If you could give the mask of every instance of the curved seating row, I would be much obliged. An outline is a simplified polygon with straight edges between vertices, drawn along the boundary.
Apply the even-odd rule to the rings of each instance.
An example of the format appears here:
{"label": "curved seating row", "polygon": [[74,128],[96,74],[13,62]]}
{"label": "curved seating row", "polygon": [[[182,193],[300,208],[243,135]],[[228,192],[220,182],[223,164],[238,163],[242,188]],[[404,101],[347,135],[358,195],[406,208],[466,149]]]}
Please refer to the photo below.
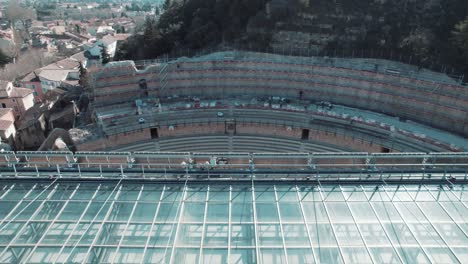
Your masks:
{"label": "curved seating row", "polygon": [[301,90],[304,99],[332,101],[330,102],[384,113],[410,119],[436,127],[468,136],[468,89],[460,86],[419,80],[412,78],[346,68],[306,64],[298,64],[283,62],[256,61],[253,57],[251,61],[239,60],[186,61],[177,63],[177,67],[168,66],[154,67],[141,72],[122,71],[122,75],[105,75],[96,81],[95,100],[99,102],[105,103],[116,98],[126,99],[144,96],[138,84],[138,79],[146,79],[150,96],[162,96],[175,94],[182,95],[194,95],[221,96],[241,94],[249,94],[253,96],[269,96],[298,97]]}
{"label": "curved seating row", "polygon": [[167,138],[156,140],[149,140],[125,146],[116,147],[111,149],[112,151],[127,152],[135,152],[142,151],[155,152],[159,151],[166,152],[246,152],[275,152],[282,153],[313,152],[341,152],[347,149],[305,141],[295,140],[279,137],[269,137],[254,135],[238,135],[234,136],[220,135],[201,135],[197,136],[191,136],[171,138]]}

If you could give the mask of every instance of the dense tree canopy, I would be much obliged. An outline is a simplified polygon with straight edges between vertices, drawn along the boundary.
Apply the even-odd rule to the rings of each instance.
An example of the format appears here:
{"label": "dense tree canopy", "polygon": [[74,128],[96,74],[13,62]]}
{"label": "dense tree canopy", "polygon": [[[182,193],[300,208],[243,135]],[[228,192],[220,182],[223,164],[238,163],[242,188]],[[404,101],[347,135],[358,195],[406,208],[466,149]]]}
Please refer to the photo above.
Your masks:
{"label": "dense tree canopy", "polygon": [[198,49],[216,45],[222,42],[231,42],[242,37],[249,20],[263,9],[267,0],[189,0],[184,2],[178,1],[166,1],[163,6],[164,11],[157,22],[154,17],[147,17],[145,24],[143,34],[134,36],[121,46],[116,56],[117,59],[133,59],[152,58],[175,49]]}
{"label": "dense tree canopy", "polygon": [[[304,48],[318,45],[325,50],[391,50],[397,54],[411,56],[412,62],[424,67],[432,65],[450,65],[459,71],[468,71],[467,33],[468,29],[468,0],[401,0],[385,1],[369,0],[351,1],[301,0],[166,0],[163,5],[163,11],[159,19],[148,18],[142,32],[128,39],[118,50],[116,55],[116,59],[150,59],[173,51],[191,49],[203,49],[221,45],[234,46],[242,45],[244,49],[253,48],[265,49],[272,46],[272,41],[276,41],[275,45],[289,46],[289,39],[280,39],[271,37],[282,30],[286,32],[295,32],[313,37],[322,34],[327,39],[318,43],[305,43]],[[353,31],[359,34],[350,35]]]}

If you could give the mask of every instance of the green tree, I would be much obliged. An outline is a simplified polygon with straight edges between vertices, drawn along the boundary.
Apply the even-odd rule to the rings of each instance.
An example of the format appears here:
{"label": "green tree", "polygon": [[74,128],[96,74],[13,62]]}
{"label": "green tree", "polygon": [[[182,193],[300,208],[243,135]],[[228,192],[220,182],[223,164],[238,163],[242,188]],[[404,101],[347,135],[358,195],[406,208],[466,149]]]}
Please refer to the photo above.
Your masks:
{"label": "green tree", "polygon": [[467,18],[456,25],[455,24],[455,28],[452,32],[452,40],[454,44],[465,59],[466,60],[468,60],[468,16]]}
{"label": "green tree", "polygon": [[168,10],[171,6],[171,0],[165,0],[165,3],[164,1],[162,8],[163,6],[163,10]]}
{"label": "green tree", "polygon": [[79,83],[85,93],[90,94],[91,92],[91,90],[89,80],[89,75],[86,69],[80,61],[79,66]]}
{"label": "green tree", "polygon": [[106,47],[104,45],[100,45],[101,49],[101,60],[103,65],[107,64],[111,60]]}
{"label": "green tree", "polygon": [[6,55],[1,49],[0,52],[0,67],[2,68],[7,64],[10,62],[11,62],[11,58]]}

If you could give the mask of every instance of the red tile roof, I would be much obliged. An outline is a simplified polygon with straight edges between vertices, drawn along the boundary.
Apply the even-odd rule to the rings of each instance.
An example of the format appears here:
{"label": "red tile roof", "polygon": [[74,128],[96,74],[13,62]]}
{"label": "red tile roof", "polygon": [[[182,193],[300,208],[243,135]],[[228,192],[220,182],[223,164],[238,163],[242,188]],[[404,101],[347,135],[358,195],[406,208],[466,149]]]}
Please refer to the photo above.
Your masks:
{"label": "red tile roof", "polygon": [[1,120],[0,118],[0,131],[4,131],[8,129],[14,122],[13,121],[5,120]]}
{"label": "red tile roof", "polygon": [[15,88],[17,87],[13,88],[11,94],[10,92],[10,97],[19,97],[23,98],[34,92],[30,89],[26,88]]}

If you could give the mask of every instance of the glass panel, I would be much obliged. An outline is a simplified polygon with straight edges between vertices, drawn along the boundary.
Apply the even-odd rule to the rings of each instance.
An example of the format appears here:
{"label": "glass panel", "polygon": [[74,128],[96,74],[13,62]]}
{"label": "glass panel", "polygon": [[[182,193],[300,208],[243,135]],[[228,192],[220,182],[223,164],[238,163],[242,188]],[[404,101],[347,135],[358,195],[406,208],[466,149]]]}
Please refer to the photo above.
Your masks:
{"label": "glass panel", "polygon": [[303,205],[304,213],[306,217],[307,222],[311,223],[312,222],[329,222],[329,220],[324,206],[322,202],[304,202]]}
{"label": "glass panel", "polygon": [[373,209],[372,208],[368,202],[350,202],[349,205],[351,209],[355,219],[358,222],[373,222],[378,223],[378,220],[374,213]]}
{"label": "glass panel", "polygon": [[182,186],[166,186],[162,200],[163,201],[165,202],[169,202],[180,201],[183,191]]}
{"label": "glass panel", "polygon": [[19,200],[23,198],[29,191],[33,186],[34,185],[15,185],[12,190],[7,193],[3,199],[4,200]]}
{"label": "glass panel", "polygon": [[294,187],[280,186],[276,186],[277,188],[277,192],[278,200],[281,202],[292,202],[296,203],[298,202],[298,198],[296,188]]}
{"label": "glass panel", "polygon": [[31,222],[27,224],[27,225],[21,232],[18,238],[12,243],[16,244],[28,244],[37,243],[44,233],[49,223],[39,222]]}
{"label": "glass panel", "polygon": [[125,202],[115,202],[113,206],[110,214],[108,218],[109,221],[127,221],[132,211],[134,206],[134,202],[129,203]]}
{"label": "glass panel", "polygon": [[427,223],[420,223],[418,224],[408,224],[409,227],[422,246],[426,245],[431,246],[445,246],[444,242],[437,233],[431,225]]}
{"label": "glass panel", "polygon": [[452,221],[451,219],[441,206],[436,202],[420,202],[417,204],[419,204],[427,217],[431,222],[442,221]]}
{"label": "glass panel", "polygon": [[42,242],[42,243],[47,244],[63,244],[67,239],[71,232],[75,226],[75,224],[73,223],[62,223],[58,222],[53,224],[47,233]]}
{"label": "glass panel", "polygon": [[277,211],[276,204],[272,203],[256,203],[256,205],[257,221],[262,222],[275,222],[279,221]]}
{"label": "glass panel", "polygon": [[231,251],[231,262],[229,263],[242,264],[247,264],[256,263],[256,253],[255,249],[239,249],[233,248]]}
{"label": "glass panel", "polygon": [[150,232],[151,224],[129,224],[126,231],[125,230],[125,235],[122,241],[122,245],[136,246],[140,245],[141,246],[145,245]]}
{"label": "glass panel", "polygon": [[141,185],[123,185],[121,189],[118,197],[118,201],[133,201],[137,200],[141,187]]}
{"label": "glass panel", "polygon": [[287,249],[288,263],[301,264],[308,264],[315,263],[312,253],[311,249],[299,249],[289,248]]}
{"label": "glass panel", "polygon": [[93,196],[97,189],[97,185],[95,184],[90,184],[82,183],[79,188],[76,194],[72,197],[69,199],[76,200],[90,200]]}
{"label": "glass panel", "polygon": [[225,203],[208,203],[207,214],[206,222],[228,222],[229,220],[229,204]]}
{"label": "glass panel", "polygon": [[294,203],[290,203],[280,202],[279,205],[281,217],[282,222],[304,222],[303,219],[301,212],[300,206],[298,202]]}
{"label": "glass panel", "polygon": [[92,202],[84,215],[82,220],[101,220],[104,218],[108,211],[111,203],[109,202],[105,203],[101,202]]}
{"label": "glass panel", "polygon": [[283,245],[282,241],[281,234],[280,226],[277,224],[261,224],[257,226],[259,243],[262,246],[281,246]]}
{"label": "glass panel", "polygon": [[191,188],[189,189],[191,190],[187,191],[186,200],[188,202],[205,202],[206,198],[207,189],[205,188]]}
{"label": "glass panel", "polygon": [[163,187],[161,186],[156,185],[152,185],[146,184],[143,190],[139,200],[142,201],[154,202],[158,202],[160,200]]}
{"label": "glass panel", "polygon": [[50,200],[65,200],[69,199],[76,188],[76,185],[74,184],[70,184],[72,185],[60,186],[59,186],[50,198]]}
{"label": "glass panel", "polygon": [[65,207],[58,219],[61,220],[78,220],[85,209],[88,203],[89,202],[69,202]]}
{"label": "glass panel", "polygon": [[133,214],[132,221],[133,222],[152,222],[154,218],[157,207],[158,204],[154,203],[145,203],[139,202],[141,203],[138,203]]}
{"label": "glass panel", "polygon": [[252,202],[252,199],[251,188],[249,187],[233,186],[232,195],[232,200],[234,204],[234,202],[243,203],[247,203]]}
{"label": "glass panel", "polygon": [[285,241],[287,247],[302,246],[309,246],[310,244],[306,228],[303,224],[283,224],[283,229]]}
{"label": "glass panel", "polygon": [[228,225],[223,225],[207,224],[205,227],[205,233],[203,245],[206,246],[226,246],[227,248],[228,242]]}
{"label": "glass panel", "polygon": [[391,202],[375,202],[377,203],[373,203],[374,208],[376,212],[379,217],[383,222],[392,221],[392,222],[399,221],[401,222],[402,220],[398,212]]}
{"label": "glass panel", "polygon": [[468,208],[464,206],[461,202],[441,202],[441,204],[450,215],[455,221],[461,221],[468,222]]}
{"label": "glass panel", "polygon": [[389,245],[390,243],[383,229],[380,224],[358,224],[359,227],[362,235],[368,246],[379,245]]}
{"label": "glass panel", "polygon": [[346,200],[350,202],[353,201],[367,201],[367,198],[365,194],[361,189],[360,187],[356,187],[350,186],[351,187],[344,186],[343,188],[342,186],[343,192],[343,194]]}
{"label": "glass panel", "polygon": [[177,240],[178,244],[177,246],[200,246],[202,234],[202,229],[203,225],[199,224],[181,224],[180,227],[178,238]]}
{"label": "glass panel", "polygon": [[455,252],[455,253],[458,258],[459,259],[463,261],[464,260],[468,259],[468,247],[466,246],[462,246],[464,247],[455,247],[451,249]]}
{"label": "glass panel", "polygon": [[314,248],[314,251],[316,255],[318,263],[328,264],[331,263],[343,263],[343,261],[340,253],[338,248],[336,247],[317,247],[319,248]]}
{"label": "glass panel", "polygon": [[116,248],[112,247],[95,247],[90,253],[88,258],[87,259],[87,263],[111,263],[116,253]]}
{"label": "glass panel", "polygon": [[[453,263],[460,263],[448,248],[442,248],[439,247],[435,248],[426,248],[426,250],[428,254],[435,264],[436,263],[448,263],[446,264]],[[460,261],[464,261],[466,260],[462,260]]]}
{"label": "glass panel", "polygon": [[277,199],[275,199],[275,194],[274,189],[272,186],[268,187],[262,187],[256,186],[255,189],[255,201],[258,202],[273,202]]}
{"label": "glass panel", "polygon": [[255,244],[254,240],[255,236],[254,227],[252,224],[245,224],[239,225],[233,224],[231,227],[231,245],[232,247],[249,246],[254,246]]}
{"label": "glass panel", "polygon": [[222,187],[214,186],[210,186],[209,201],[212,202],[210,201],[228,202],[229,200],[229,187]]}
{"label": "glass panel", "polygon": [[182,219],[183,222],[203,222],[205,210],[205,203],[190,203],[186,202],[184,206],[183,214]]}
{"label": "glass panel", "polygon": [[400,259],[399,259],[397,254],[393,248],[389,247],[379,247],[377,248],[369,247],[369,249],[373,257],[375,263],[388,264],[401,263]]}
{"label": "glass panel", "polygon": [[176,248],[175,250],[174,263],[194,264],[198,263],[199,259],[199,249],[183,248]]}
{"label": "glass panel", "polygon": [[246,202],[248,203],[232,203],[231,218],[232,222],[236,223],[253,222],[253,212],[252,203]]}
{"label": "glass panel", "polygon": [[149,263],[162,264],[169,263],[171,253],[171,249],[170,248],[166,250],[167,249],[154,248],[156,249],[148,249],[144,257],[144,263]]}
{"label": "glass panel", "polygon": [[283,249],[273,249],[263,248],[261,249],[260,250],[260,258],[262,263],[277,264],[287,263],[286,262],[286,260]]}
{"label": "glass panel", "polygon": [[322,199],[320,193],[317,188],[311,187],[306,187],[302,186],[301,188],[300,186],[299,192],[301,201],[306,202],[313,202],[322,201]]}
{"label": "glass panel", "polygon": [[334,224],[335,231],[337,238],[338,241],[341,246],[364,246],[363,242],[359,234],[357,227],[353,224]]}
{"label": "glass panel", "polygon": [[65,203],[66,202],[51,202],[47,201],[49,202],[45,202],[34,218],[34,220],[53,220],[58,214]]}
{"label": "glass panel", "polygon": [[409,229],[405,224],[395,223],[393,224],[384,224],[384,227],[395,246],[406,246],[410,245],[413,246],[417,246],[417,242]]}
{"label": "glass panel", "polygon": [[419,209],[415,203],[410,203],[404,202],[405,203],[395,202],[395,205],[398,209],[401,215],[405,220],[407,222],[427,222],[428,220],[424,215],[422,211]]}
{"label": "glass panel", "polygon": [[17,234],[24,224],[25,223],[11,222],[5,227],[5,224],[0,226],[1,229],[2,227],[2,231],[0,233],[0,244],[8,244],[14,237]]}
{"label": "glass panel", "polygon": [[333,223],[351,222],[355,222],[354,221],[350,212],[346,204],[347,203],[329,202],[325,202],[325,205],[328,209],[329,215],[330,213],[330,218]]}
{"label": "glass panel", "polygon": [[325,202],[326,201],[328,202],[333,201],[344,201],[344,197],[339,187],[326,187],[322,188],[322,194]]}
{"label": "glass panel", "polygon": [[114,263],[141,263],[143,257],[143,253],[144,249],[142,248],[125,248],[123,247],[119,249],[119,250],[116,254],[115,258],[113,259]]}
{"label": "glass panel", "polygon": [[28,261],[28,263],[52,263],[58,256],[59,250],[60,252],[60,247],[39,247],[33,252],[32,252],[31,256]]}
{"label": "glass panel", "polygon": [[126,224],[110,224],[106,223],[103,227],[100,235],[97,241],[97,244],[102,245],[116,245],[118,244],[121,237],[124,232]]}
{"label": "glass panel", "polygon": [[79,223],[75,231],[73,231],[72,235],[67,245],[73,245],[77,243],[79,243],[79,245],[87,244],[91,244],[97,234],[97,232],[100,226],[100,224],[94,224],[90,225],[89,223]]}
{"label": "glass panel", "polygon": [[74,248],[70,247],[66,247],[62,253],[57,260],[56,263],[79,263],[83,262],[85,257],[88,249],[88,247],[76,247]]}
{"label": "glass panel", "polygon": [[396,248],[405,263],[430,263],[430,262],[425,255],[421,248],[417,247],[405,247],[399,248],[400,247]]}
{"label": "glass panel", "polygon": [[345,263],[361,263],[359,264],[368,263],[372,263],[372,260],[368,253],[364,247],[353,247],[349,248],[343,247],[345,248],[342,248],[343,257],[345,261]]}
{"label": "glass panel", "polygon": [[174,240],[175,232],[176,225],[168,224],[155,224],[151,233],[150,237],[149,246],[172,246]]}
{"label": "glass panel", "polygon": [[313,243],[316,246],[324,247],[331,246],[337,246],[337,243],[335,238],[333,234],[333,230],[329,224],[309,224],[309,229],[311,237],[312,237]]}
{"label": "glass panel", "polygon": [[435,223],[433,224],[437,230],[448,244],[450,246],[468,245],[468,238],[462,231],[458,226],[453,223]]}
{"label": "glass panel", "polygon": [[176,219],[178,208],[179,210],[178,205],[177,203],[161,203],[160,206],[157,217],[156,216],[156,221],[161,222],[171,222],[178,219]]}
{"label": "glass panel", "polygon": [[15,201],[0,201],[0,219],[2,219],[7,216],[10,212],[16,206],[17,202]]}
{"label": "glass panel", "polygon": [[203,249],[202,254],[201,263],[209,264],[216,263],[227,263],[228,250],[226,249]]}
{"label": "glass panel", "polygon": [[41,204],[42,202],[37,201],[33,202],[23,201],[13,212],[7,219],[9,220],[13,218],[13,216],[15,220],[27,220],[31,218],[33,214],[34,214]]}

